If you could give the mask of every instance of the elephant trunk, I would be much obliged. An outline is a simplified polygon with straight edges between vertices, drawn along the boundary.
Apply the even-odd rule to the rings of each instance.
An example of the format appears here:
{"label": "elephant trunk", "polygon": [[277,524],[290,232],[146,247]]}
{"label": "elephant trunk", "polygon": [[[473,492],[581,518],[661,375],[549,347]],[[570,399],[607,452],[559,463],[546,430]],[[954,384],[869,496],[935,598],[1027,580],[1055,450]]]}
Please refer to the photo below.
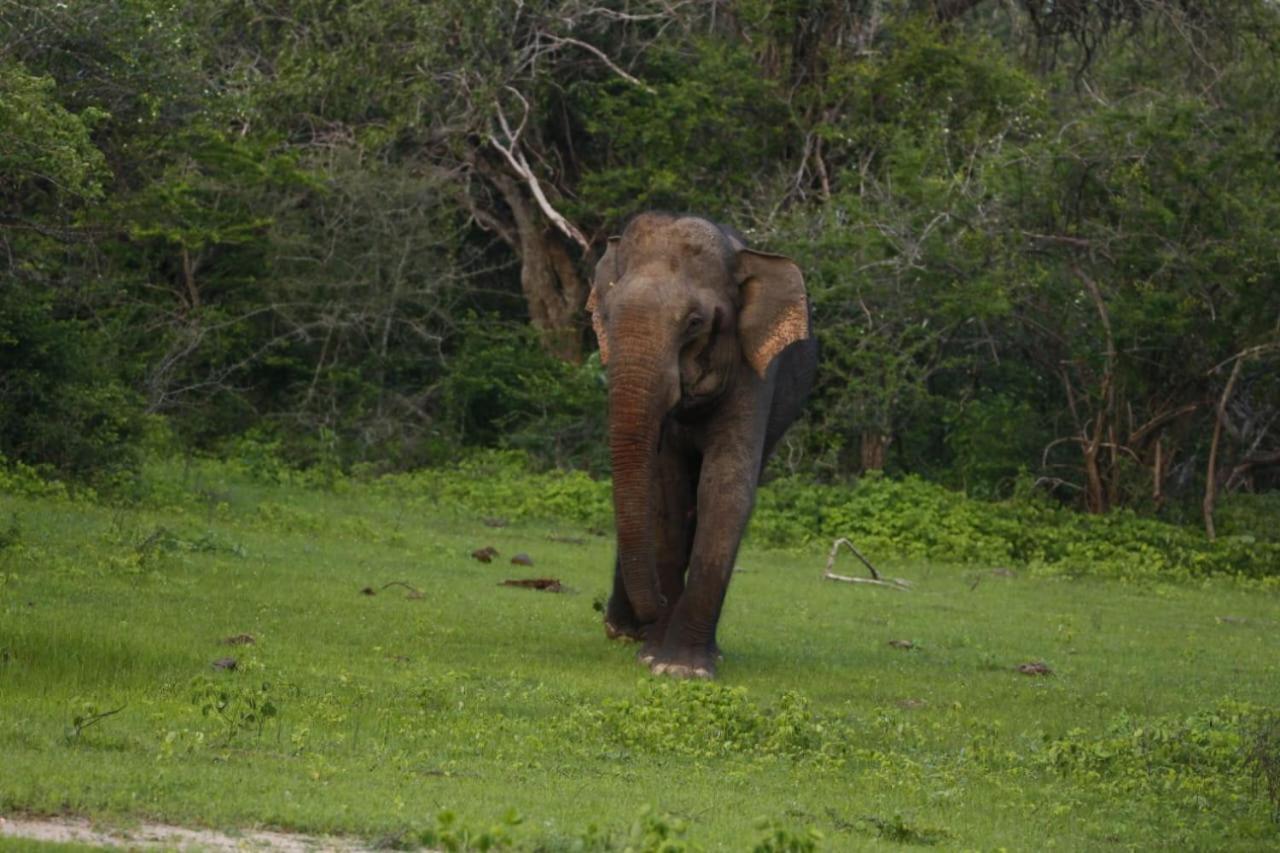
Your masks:
{"label": "elephant trunk", "polygon": [[656,495],[656,460],[663,419],[671,406],[673,370],[662,356],[659,333],[645,336],[637,351],[628,352],[620,345],[613,358],[610,374],[610,447],[612,460],[619,563],[623,585],[637,619],[643,624],[655,622],[666,603],[657,584],[654,514]]}

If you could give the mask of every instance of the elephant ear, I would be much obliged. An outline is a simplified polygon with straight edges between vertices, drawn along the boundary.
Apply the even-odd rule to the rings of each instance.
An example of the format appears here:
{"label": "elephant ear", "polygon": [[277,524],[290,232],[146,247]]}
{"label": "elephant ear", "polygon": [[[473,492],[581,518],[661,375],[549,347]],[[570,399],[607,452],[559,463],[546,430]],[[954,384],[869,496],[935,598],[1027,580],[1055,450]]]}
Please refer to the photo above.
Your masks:
{"label": "elephant ear", "polygon": [[737,254],[736,271],[742,306],[738,321],[739,334],[744,356],[758,375],[763,378],[772,360],[787,346],[810,337],[808,303],[802,273],[792,260],[783,256],[743,249]]}
{"label": "elephant ear", "polygon": [[592,288],[585,306],[590,313],[592,325],[598,340],[601,363],[607,364],[609,356],[609,348],[605,326],[599,312],[599,301],[603,290],[613,286],[620,274],[616,248],[620,237],[610,237],[606,251],[597,264],[595,269]]}

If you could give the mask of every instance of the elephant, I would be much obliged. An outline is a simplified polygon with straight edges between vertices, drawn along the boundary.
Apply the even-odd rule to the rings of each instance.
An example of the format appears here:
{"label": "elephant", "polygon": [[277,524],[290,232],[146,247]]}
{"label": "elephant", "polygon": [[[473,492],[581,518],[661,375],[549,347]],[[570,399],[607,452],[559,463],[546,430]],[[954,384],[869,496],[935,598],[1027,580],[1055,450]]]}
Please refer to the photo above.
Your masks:
{"label": "elephant", "polygon": [[714,678],[720,653],[715,632],[765,462],[785,431],[798,416],[812,386],[817,362],[817,344],[811,332],[811,313],[801,271],[790,258],[748,249],[740,233],[700,217],[649,211],[633,217],[597,263],[587,304],[606,373],[617,546],[612,589],[603,618],[607,637],[642,642],[637,658],[655,674],[686,678]]}

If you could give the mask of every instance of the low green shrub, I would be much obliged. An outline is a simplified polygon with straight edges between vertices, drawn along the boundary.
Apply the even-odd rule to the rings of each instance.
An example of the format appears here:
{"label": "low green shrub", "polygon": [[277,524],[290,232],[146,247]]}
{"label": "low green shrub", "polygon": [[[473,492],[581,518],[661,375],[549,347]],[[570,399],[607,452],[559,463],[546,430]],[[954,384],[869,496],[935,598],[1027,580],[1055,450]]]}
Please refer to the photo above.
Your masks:
{"label": "low green shrub", "polygon": [[277,718],[279,710],[273,697],[270,683],[236,684],[206,676],[200,676],[192,680],[190,687],[192,704],[199,708],[202,716],[213,721],[214,730],[211,734],[220,738],[223,745],[229,745],[238,734],[255,734],[261,738],[266,725]]}
{"label": "low green shrub", "polygon": [[[430,848],[453,852],[503,850],[572,851],[578,853],[695,853],[704,848],[686,840],[690,822],[645,805],[640,810],[627,831],[611,833],[592,825],[570,837],[548,838],[537,835],[518,812],[511,810],[497,823],[486,828],[472,827],[447,808],[432,817],[426,829],[414,834],[418,842]],[[822,836],[812,831],[803,836],[774,821],[757,825],[768,833],[763,841],[752,849],[759,853],[786,852],[807,853],[817,849],[815,841]],[[399,847],[412,839],[399,838],[393,847]]]}
{"label": "low green shrub", "polygon": [[1259,748],[1268,725],[1274,726],[1275,712],[1245,703],[1225,700],[1213,708],[1184,717],[1143,718],[1125,714],[1115,718],[1101,735],[1074,729],[1059,737],[1047,738],[1035,761],[1044,767],[1067,777],[1080,779],[1122,798],[1158,797],[1196,809],[1207,801],[1249,803],[1261,794],[1275,800],[1267,762],[1259,760]]}
{"label": "low green shrub", "polygon": [[473,516],[496,516],[508,521],[546,520],[577,524],[593,529],[603,530],[612,526],[611,486],[607,481],[595,480],[583,472],[558,470],[540,471],[535,469],[529,456],[519,451],[482,451],[469,455],[452,467],[427,469],[405,474],[388,475],[373,482],[371,486],[376,492],[410,502],[423,501],[439,508]]}
{"label": "low green shrub", "polygon": [[460,326],[460,344],[439,384],[439,423],[445,434],[462,446],[521,450],[550,465],[601,471],[607,468],[604,371],[597,355],[577,365],[549,355],[532,326],[500,322],[497,318],[471,316]]}
{"label": "low green shrub", "polygon": [[[1022,489],[1014,498],[993,503],[975,500],[912,475],[898,480],[869,475],[852,485],[822,485],[785,477],[760,490],[750,533],[757,542],[774,547],[787,547],[848,537],[866,552],[897,558],[938,560],[953,563],[1011,564],[1053,573],[1134,578],[1186,578],[1210,574],[1229,574],[1256,577],[1280,575],[1280,544],[1263,537],[1239,532],[1210,542],[1198,528],[1177,526],[1120,509],[1105,515],[1086,515],[1062,507]],[[1232,531],[1271,529],[1280,515],[1251,507],[1250,513],[1234,516]]]}
{"label": "low green shrub", "polygon": [[37,469],[20,461],[8,459],[0,452],[0,494],[8,494],[31,498],[44,498],[67,499],[71,494],[62,482],[42,475]]}
{"label": "low green shrub", "polygon": [[54,288],[8,278],[0,289],[0,362],[3,366],[3,380],[0,384],[0,454],[24,461],[61,477],[104,485],[137,469],[145,428],[143,400],[113,369],[116,358],[97,322],[61,315],[55,306]]}
{"label": "low green shrub", "polygon": [[[871,558],[1017,567],[1044,574],[1109,577],[1140,580],[1181,580],[1217,574],[1254,578],[1280,578],[1280,499],[1272,495],[1234,495],[1222,503],[1219,539],[1210,542],[1198,526],[1176,525],[1120,509],[1105,515],[1085,515],[1050,501],[1021,479],[1012,498],[995,502],[978,500],[915,476],[898,479],[869,474],[852,484],[816,484],[798,476],[779,478],[760,489],[748,535],[755,544],[776,548],[810,548],[846,536]],[[365,479],[329,468],[299,472],[286,466],[261,442],[246,442],[246,453],[227,461],[187,460],[179,476],[177,463],[145,465],[147,485],[138,491],[158,506],[193,502],[213,513],[226,501],[232,482],[279,484],[356,495],[364,493],[390,498],[401,505],[429,507],[469,518],[498,518],[508,522],[549,521],[606,533],[613,525],[611,484],[582,472],[539,468],[533,456],[517,450],[475,450],[451,465]],[[0,491],[30,497],[67,496],[66,487],[19,463],[7,464],[0,456]],[[302,532],[314,529],[320,519],[293,503],[267,500],[256,506],[262,524]],[[91,489],[77,490],[76,499],[94,500]]]}
{"label": "low green shrub", "polygon": [[708,759],[738,755],[756,758],[783,758],[836,766],[843,762],[844,738],[838,737],[838,728],[813,710],[806,696],[788,690],[771,706],[761,706],[749,698],[745,689],[700,681],[677,682],[643,680],[634,699],[608,701],[600,708],[580,711],[581,724],[627,751]]}
{"label": "low green shrub", "polygon": [[1215,525],[1219,536],[1228,539],[1238,539],[1247,544],[1257,541],[1280,542],[1280,491],[1260,494],[1237,493],[1221,500],[1215,512]]}
{"label": "low green shrub", "polygon": [[501,823],[485,828],[474,828],[461,821],[455,813],[447,809],[435,815],[429,826],[418,834],[418,841],[426,848],[449,851],[483,851],[512,849],[515,843],[512,830],[523,822],[523,818],[513,810],[508,812]]}

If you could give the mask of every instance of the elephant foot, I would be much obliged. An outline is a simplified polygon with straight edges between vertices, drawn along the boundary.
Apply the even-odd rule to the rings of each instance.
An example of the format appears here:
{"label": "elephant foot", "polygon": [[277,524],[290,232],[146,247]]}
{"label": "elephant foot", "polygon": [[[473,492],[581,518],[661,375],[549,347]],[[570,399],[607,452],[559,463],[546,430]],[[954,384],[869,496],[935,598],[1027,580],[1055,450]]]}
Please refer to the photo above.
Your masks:
{"label": "elephant foot", "polygon": [[651,640],[645,642],[641,649],[638,652],[636,657],[639,662],[646,666],[652,667],[661,655],[661,641],[655,642]]}
{"label": "elephant foot", "polygon": [[663,649],[667,628],[665,620],[648,626],[645,632],[643,645],[637,654],[637,660],[646,666],[652,667],[655,661],[663,658]]}
{"label": "elephant foot", "polygon": [[679,679],[691,679],[712,680],[715,676],[714,670],[701,666],[694,666],[672,663],[656,663],[651,668],[651,672],[655,675],[664,675]]}
{"label": "elephant foot", "polygon": [[645,637],[645,632],[640,626],[620,620],[616,621],[606,618],[604,622],[604,628],[607,638],[624,642],[642,642]]}
{"label": "elephant foot", "polygon": [[624,596],[616,592],[611,596],[605,610],[603,623],[606,636],[610,639],[626,642],[643,642],[647,637],[651,626],[641,623],[636,617],[629,603]]}
{"label": "elephant foot", "polygon": [[709,651],[704,650],[696,652],[672,655],[660,654],[653,656],[647,663],[652,674],[669,676],[679,679],[714,679],[716,672],[716,656]]}

